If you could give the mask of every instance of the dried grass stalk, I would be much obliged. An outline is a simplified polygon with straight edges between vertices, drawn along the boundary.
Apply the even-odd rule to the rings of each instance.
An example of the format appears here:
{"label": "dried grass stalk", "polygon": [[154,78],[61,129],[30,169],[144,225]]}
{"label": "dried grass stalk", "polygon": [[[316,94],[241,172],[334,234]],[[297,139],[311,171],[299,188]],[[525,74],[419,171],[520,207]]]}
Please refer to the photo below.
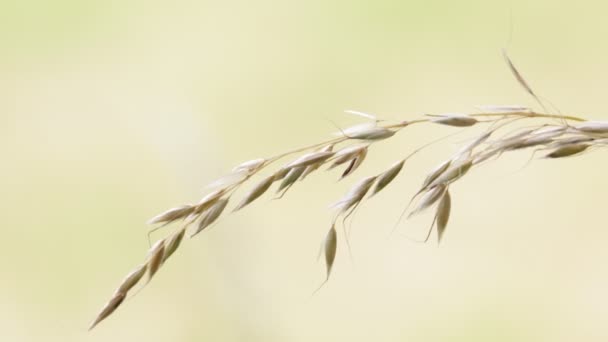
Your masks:
{"label": "dried grass stalk", "polygon": [[[374,115],[352,111],[348,112],[369,121],[340,131],[339,135],[332,139],[284,153],[273,157],[249,160],[234,167],[231,172],[210,185],[216,189],[205,196],[195,205],[184,205],[170,209],[154,217],[149,223],[164,226],[184,219],[184,224],[155,243],[150,249],[144,263],[138,266],[126,276],[91,324],[91,329],[112,314],[121,304],[130,292],[147,276],[148,282],[182,244],[185,233],[190,225],[196,224],[192,237],[204,230],[219,219],[227,207],[230,198],[237,195],[240,199],[233,211],[241,210],[266,193],[273,183],[281,181],[278,189],[284,193],[299,180],[304,180],[307,175],[324,166],[330,169],[346,164],[340,178],[350,175],[365,161],[371,145],[392,137],[402,130],[413,125],[438,124],[455,127],[468,127],[490,124],[485,130],[453,155],[428,173],[419,190],[413,197],[412,201],[421,195],[415,208],[409,212],[409,206],[403,211],[411,216],[437,205],[432,227],[436,223],[439,241],[442,240],[451,212],[451,192],[456,183],[474,167],[480,167],[484,162],[508,152],[524,152],[527,148],[550,151],[545,157],[555,159],[579,155],[590,149],[597,149],[608,146],[608,121],[587,121],[579,117],[548,113],[536,95],[505,53],[505,59],[514,76],[525,90],[536,99],[543,108],[542,113],[523,106],[481,106],[482,113],[426,115],[417,119],[392,122],[378,120]],[[337,248],[336,219],[342,216],[344,222],[364,200],[365,196],[370,193],[370,197],[390,187],[393,181],[402,171],[406,160],[428,145],[421,147],[375,175],[362,178],[332,207],[337,210],[333,223],[323,242],[326,268],[326,282],[329,278],[334,266]],[[251,179],[288,156],[294,156],[293,160],[282,166],[269,171],[270,176],[265,177],[244,194],[237,194],[243,185],[252,183]],[[513,124],[522,121],[535,123],[523,129]]]}

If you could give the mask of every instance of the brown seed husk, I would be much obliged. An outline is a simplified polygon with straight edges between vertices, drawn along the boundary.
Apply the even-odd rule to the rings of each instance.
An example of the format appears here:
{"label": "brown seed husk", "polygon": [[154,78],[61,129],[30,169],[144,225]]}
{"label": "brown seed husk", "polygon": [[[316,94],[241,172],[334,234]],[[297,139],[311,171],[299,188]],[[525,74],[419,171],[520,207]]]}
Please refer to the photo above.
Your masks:
{"label": "brown seed husk", "polygon": [[546,155],[546,158],[559,158],[571,156],[582,152],[586,150],[590,145],[588,144],[573,144],[569,145],[566,145],[558,148],[552,152]]}
{"label": "brown seed husk", "polygon": [[337,247],[337,234],[335,228],[335,223],[329,231],[325,240],[324,247],[325,252],[326,270],[326,281],[329,279],[333,266],[335,259]]}

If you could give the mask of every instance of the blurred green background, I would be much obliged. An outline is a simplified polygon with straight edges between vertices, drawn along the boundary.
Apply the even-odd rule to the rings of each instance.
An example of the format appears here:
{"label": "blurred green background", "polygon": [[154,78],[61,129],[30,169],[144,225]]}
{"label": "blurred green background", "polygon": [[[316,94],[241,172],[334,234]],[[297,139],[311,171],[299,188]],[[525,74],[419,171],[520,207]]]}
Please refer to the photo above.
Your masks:
{"label": "blurred green background", "polygon": [[509,156],[471,174],[453,188],[453,216],[442,246],[412,244],[406,236],[418,236],[430,221],[427,217],[402,226],[393,238],[385,237],[426,172],[453,151],[457,139],[416,157],[390,189],[365,205],[355,217],[352,236],[354,262],[340,249],[331,281],[315,296],[310,295],[323,278],[323,265],[314,258],[332,216],[326,206],[340,197],[356,179],[375,173],[421,144],[453,131],[443,127],[415,127],[376,147],[353,177],[338,184],[334,174],[316,174],[280,201],[264,200],[222,220],[215,228],[185,243],[150,285],[89,334],[87,326],[126,273],[144,258],[147,246],[145,221],[166,208],[201,198],[206,184],[239,162],[319,141],[335,130],[332,121],[344,126],[355,121],[341,112],[345,109],[367,110],[388,118],[409,119],[426,112],[466,111],[479,104],[533,104],[510,75],[499,52],[507,44],[512,58],[538,92],[552,101],[562,112],[605,119],[608,48],[605,1],[334,1],[279,1],[5,0],[0,3],[0,120],[2,244],[0,251],[0,341],[370,341],[607,341],[608,280],[605,218],[608,162],[602,151],[562,161],[537,161],[520,173],[528,155]]}

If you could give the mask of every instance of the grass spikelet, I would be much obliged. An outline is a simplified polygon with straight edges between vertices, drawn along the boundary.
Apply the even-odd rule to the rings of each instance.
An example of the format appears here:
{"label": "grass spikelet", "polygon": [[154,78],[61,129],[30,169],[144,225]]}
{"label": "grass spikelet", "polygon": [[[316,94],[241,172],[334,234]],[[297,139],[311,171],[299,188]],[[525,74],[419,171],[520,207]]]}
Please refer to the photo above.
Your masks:
{"label": "grass spikelet", "polygon": [[429,173],[422,184],[420,192],[425,190],[426,189],[440,176],[449,168],[452,162],[452,160],[448,160],[439,165]]}
{"label": "grass spikelet", "polygon": [[540,101],[535,93],[521,74],[515,66],[508,55],[506,49],[503,49],[503,56],[510,70],[516,79],[523,88],[533,97],[540,103]]}
{"label": "grass spikelet", "polygon": [[237,211],[243,208],[258,198],[267,191],[274,181],[275,179],[275,175],[272,175],[265,178],[261,181],[250,191],[247,194],[241,201],[233,211]]}
{"label": "grass spikelet", "polygon": [[608,133],[608,121],[586,121],[588,122],[583,122],[575,126],[575,130],[576,129],[582,132],[591,133],[603,134]]}
{"label": "grass spikelet", "polygon": [[375,176],[371,176],[361,180],[353,186],[349,192],[340,200],[331,207],[336,208],[339,214],[343,214],[347,212],[352,207],[360,202],[374,183],[377,177]]}
{"label": "grass spikelet", "polygon": [[432,187],[424,194],[420,200],[416,209],[412,211],[408,217],[411,217],[423,211],[435,203],[443,196],[447,189],[447,185],[443,184],[439,184]]}
{"label": "grass spikelet", "polygon": [[375,186],[370,196],[373,196],[382,190],[393,181],[396,176],[400,173],[404,165],[405,160],[400,160],[392,165],[388,170],[379,175]]}
{"label": "grass spikelet", "polygon": [[94,328],[102,321],[114,312],[122,303],[126,297],[126,293],[119,292],[114,295],[103,308],[94,320],[89,327],[89,330],[92,330]]}
{"label": "grass spikelet", "polygon": [[293,185],[303,174],[307,167],[310,167],[311,165],[307,166],[302,166],[291,168],[283,179],[283,180],[280,185],[276,192],[278,193],[285,189],[287,189]]}
{"label": "grass spikelet", "polygon": [[222,213],[226,207],[229,201],[229,198],[223,198],[225,199],[218,200],[206,213],[200,221],[197,228],[191,235],[192,237],[199,233],[206,228],[216,221]]}
{"label": "grass spikelet", "polygon": [[125,293],[125,294],[129,291],[142,279],[145,274],[147,270],[147,264],[142,264],[135,269],[125,277],[125,278],[119,286],[116,291],[116,293]]}
{"label": "grass spikelet", "polygon": [[336,152],[332,161],[331,159],[332,163],[327,170],[330,170],[338,166],[350,161],[355,158],[362,153],[367,153],[362,151],[367,150],[369,145],[365,144],[360,144],[358,145],[354,145],[343,148]]}
{"label": "grass spikelet", "polygon": [[191,214],[195,210],[195,206],[189,205],[185,205],[170,209],[165,212],[158,215],[148,221],[148,224],[169,223],[181,219],[185,218]]}
{"label": "grass spikelet", "polygon": [[470,157],[469,159],[462,161],[458,163],[454,164],[450,167],[443,173],[436,178],[428,187],[431,188],[441,184],[447,185],[452,183],[460,178],[466,174],[473,165],[473,161]]}
{"label": "grass spikelet", "polygon": [[467,115],[461,114],[452,113],[440,115],[430,121],[440,124],[457,127],[467,127],[475,125],[479,121],[473,117]]}
{"label": "grass spikelet", "polygon": [[329,281],[333,267],[336,255],[337,249],[337,234],[334,223],[328,232],[323,245],[324,254],[325,258],[326,270],[326,275],[325,279],[321,284],[314,292],[313,294],[317,292]]}
{"label": "grass spikelet", "polygon": [[196,206],[195,210],[193,212],[194,215],[197,215],[208,209],[208,208],[214,204],[226,193],[226,189],[222,188],[214,191],[202,198]]}
{"label": "grass spikelet", "polygon": [[[323,163],[324,162],[317,162],[317,163],[306,166],[306,168],[302,174],[300,178],[300,181],[304,180],[308,175],[320,168]],[[319,151],[323,152],[332,152],[334,146],[335,145],[331,144],[324,147]]]}
{"label": "grass spikelet", "polygon": [[360,151],[351,161],[348,166],[343,172],[340,178],[341,179],[342,179],[353,173],[362,163],[365,159],[366,158],[368,149],[366,148]]}
{"label": "grass spikelet", "polygon": [[149,252],[148,259],[147,264],[148,262],[148,281],[153,277],[161,266],[164,259],[164,250],[165,246],[164,244],[164,240],[159,240],[151,247]]}
{"label": "grass spikelet", "polygon": [[356,131],[357,132],[350,132],[347,137],[351,139],[362,140],[381,140],[389,138],[393,136],[396,132],[392,130],[386,128],[380,127],[369,127],[368,129]]}
{"label": "grass spikelet", "polygon": [[184,227],[170,237],[166,243],[165,252],[163,258],[163,264],[179,247],[185,234],[186,229]]}
{"label": "grass spikelet", "polygon": [[571,144],[562,146],[558,148],[552,152],[546,155],[546,158],[560,158],[572,156],[580,153],[586,150],[590,145],[588,144],[582,143],[580,144]]}
{"label": "grass spikelet", "polygon": [[448,189],[447,188],[438,206],[437,211],[437,216],[436,220],[438,237],[438,241],[441,242],[444,233],[448,223],[450,215],[451,209],[451,197]]}

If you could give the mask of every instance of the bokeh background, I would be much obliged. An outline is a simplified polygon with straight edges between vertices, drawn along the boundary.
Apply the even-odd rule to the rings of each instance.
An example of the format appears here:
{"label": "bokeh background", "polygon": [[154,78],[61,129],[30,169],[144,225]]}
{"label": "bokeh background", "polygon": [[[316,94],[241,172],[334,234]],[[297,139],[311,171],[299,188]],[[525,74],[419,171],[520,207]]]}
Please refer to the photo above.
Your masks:
{"label": "bokeh background", "polygon": [[336,184],[336,174],[318,173],[276,202],[267,197],[185,244],[149,285],[91,333],[85,329],[125,274],[144,258],[148,246],[145,221],[164,209],[201,198],[207,184],[243,160],[270,155],[327,138],[339,126],[358,121],[341,113],[345,109],[368,111],[387,118],[408,119],[427,112],[467,111],[480,104],[533,104],[511,76],[499,52],[505,45],[534,88],[563,112],[604,119],[608,72],[606,6],[604,1],[358,1],[279,1],[5,0],[0,3],[0,216],[2,220],[0,258],[0,341],[370,341],[604,341],[608,339],[608,254],[605,222],[608,160],[602,151],[560,161],[539,160],[520,172],[528,154],[511,155],[474,172],[454,186],[451,224],[441,246],[413,244],[407,237],[418,237],[430,222],[429,215],[400,226],[397,235],[386,237],[407,201],[426,173],[473,133],[466,133],[429,150],[412,161],[394,185],[360,209],[352,225],[353,260],[340,248],[331,281],[315,296],[310,295],[325,276],[316,255],[332,215],[326,206],[341,196],[356,179],[375,173],[421,144],[453,131],[443,127],[415,127],[376,147],[351,179]]}

